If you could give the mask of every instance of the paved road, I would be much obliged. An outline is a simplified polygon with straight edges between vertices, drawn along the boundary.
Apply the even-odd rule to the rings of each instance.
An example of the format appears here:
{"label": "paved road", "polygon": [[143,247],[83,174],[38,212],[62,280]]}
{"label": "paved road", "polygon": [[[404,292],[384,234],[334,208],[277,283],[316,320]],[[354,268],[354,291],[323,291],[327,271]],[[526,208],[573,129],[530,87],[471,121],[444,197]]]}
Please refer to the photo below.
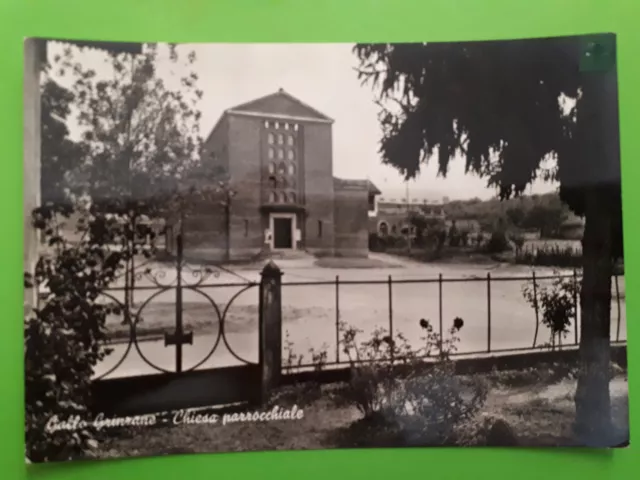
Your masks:
{"label": "paved road", "polygon": [[[339,291],[339,316],[336,315],[336,285],[302,286],[286,285],[295,282],[334,281],[337,275],[341,281],[373,280],[386,281],[390,274],[394,281],[422,279],[436,279],[440,273],[444,279],[478,277],[478,282],[444,283],[442,292],[443,306],[443,323],[446,328],[455,317],[462,317],[466,323],[460,334],[459,352],[480,351],[491,349],[532,347],[535,330],[535,313],[522,297],[523,280],[491,282],[491,339],[488,334],[487,289],[486,278],[488,271],[492,277],[519,277],[531,274],[531,270],[523,266],[424,264],[377,254],[371,257],[390,263],[390,267],[366,269],[361,268],[345,269],[319,268],[305,259],[279,261],[283,273],[283,332],[294,344],[294,353],[304,355],[309,362],[308,348],[327,348],[330,362],[336,360],[336,320],[344,321],[364,331],[363,340],[377,327],[389,328],[389,286],[385,283],[374,285],[341,285]],[[436,326],[439,318],[439,295],[437,283],[410,283],[393,285],[391,294],[393,330],[401,332],[417,347],[423,333],[418,323],[421,318],[430,319]],[[258,344],[257,317],[258,289],[254,286],[240,294],[232,303],[226,317],[226,340],[236,355],[250,362],[257,361]],[[243,286],[227,287],[222,285],[230,282],[259,281],[260,275],[259,265],[207,279],[207,286],[197,291],[184,291],[184,301],[191,304],[206,303],[212,298],[221,310]],[[219,324],[212,306],[212,333],[195,335],[194,345],[184,347],[184,368],[190,368],[205,358],[216,341]],[[162,341],[146,341],[139,344],[140,351],[148,360],[165,369],[173,370],[175,363],[175,347],[165,347]],[[123,363],[109,377],[154,373],[133,346]],[[202,368],[236,364],[240,363],[222,342]],[[114,366],[126,351],[127,345],[117,345],[114,352],[97,368],[96,375],[102,375]],[[174,302],[175,294],[170,291],[164,293],[136,292],[136,302],[143,302],[155,294],[152,302]],[[612,338],[616,336],[618,312],[617,302],[612,303]],[[621,305],[620,340],[626,339],[626,325],[623,299]],[[545,329],[540,327],[537,344],[544,343],[549,339]],[[554,273],[550,269],[535,269],[538,277]],[[575,337],[572,329],[566,341],[571,343]],[[168,272],[162,281],[169,284],[172,280]],[[620,277],[620,290],[624,293],[624,279]],[[138,285],[151,285],[146,279]],[[186,322],[189,317],[188,308],[184,314]],[[116,296],[121,298],[121,292],[112,292]]]}

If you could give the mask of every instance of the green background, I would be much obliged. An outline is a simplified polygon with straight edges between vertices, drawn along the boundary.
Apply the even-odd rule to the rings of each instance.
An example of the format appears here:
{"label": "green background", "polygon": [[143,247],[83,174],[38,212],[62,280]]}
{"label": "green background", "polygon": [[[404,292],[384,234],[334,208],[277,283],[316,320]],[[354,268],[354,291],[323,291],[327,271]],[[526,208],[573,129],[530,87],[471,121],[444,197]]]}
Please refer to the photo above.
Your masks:
{"label": "green background", "polygon": [[[454,478],[516,478],[520,480],[547,478],[637,478],[640,465],[638,446],[612,452],[580,450],[422,449],[359,451],[272,452],[198,455],[25,467],[23,458],[22,345],[22,207],[22,38],[32,36],[101,40],[194,42],[283,42],[444,41],[517,38],[605,32],[617,32],[622,146],[625,244],[628,292],[640,292],[640,248],[635,247],[640,217],[640,190],[636,183],[640,176],[640,137],[637,132],[640,121],[640,2],[636,0],[319,0],[105,0],[0,0],[0,160],[4,168],[0,177],[0,210],[4,213],[0,243],[0,367],[4,374],[0,387],[0,476],[11,480],[24,478],[81,479],[207,478],[242,479],[269,478],[381,478],[435,477],[439,480]],[[633,293],[627,297],[628,319],[640,312],[640,302]],[[631,413],[632,431],[640,432],[639,400],[635,400]],[[637,366],[640,361],[640,349],[629,349],[629,363]],[[631,383],[630,398],[640,399],[640,383]],[[635,339],[635,323],[631,321],[628,329]]]}

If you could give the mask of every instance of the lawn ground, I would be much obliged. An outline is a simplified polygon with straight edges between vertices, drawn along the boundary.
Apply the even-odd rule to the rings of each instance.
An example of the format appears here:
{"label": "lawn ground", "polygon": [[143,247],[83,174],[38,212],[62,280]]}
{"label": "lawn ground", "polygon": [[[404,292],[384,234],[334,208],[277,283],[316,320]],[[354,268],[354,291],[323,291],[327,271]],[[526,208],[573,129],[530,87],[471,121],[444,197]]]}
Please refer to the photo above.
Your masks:
{"label": "lawn ground", "polygon": [[[175,453],[233,452],[269,450],[298,450],[379,446],[375,436],[384,432],[361,430],[362,416],[354,406],[333,401],[331,392],[336,386],[323,386],[322,395],[303,406],[304,418],[297,421],[286,420],[260,423],[246,423],[227,425],[184,425],[147,430],[142,434],[124,434],[110,438],[102,444],[98,457],[107,458],[126,456],[145,456]],[[518,372],[491,374],[484,376],[493,385],[484,407],[472,425],[464,427],[471,430],[488,419],[500,419],[508,424],[516,438],[518,446],[575,446],[571,431],[575,410],[573,399],[576,381],[570,378],[550,382],[551,376],[545,377],[545,370],[535,373],[536,383],[526,383],[532,379]],[[613,420],[618,430],[628,435],[628,391],[626,373],[619,373],[611,382]],[[469,445],[475,444],[472,437]]]}

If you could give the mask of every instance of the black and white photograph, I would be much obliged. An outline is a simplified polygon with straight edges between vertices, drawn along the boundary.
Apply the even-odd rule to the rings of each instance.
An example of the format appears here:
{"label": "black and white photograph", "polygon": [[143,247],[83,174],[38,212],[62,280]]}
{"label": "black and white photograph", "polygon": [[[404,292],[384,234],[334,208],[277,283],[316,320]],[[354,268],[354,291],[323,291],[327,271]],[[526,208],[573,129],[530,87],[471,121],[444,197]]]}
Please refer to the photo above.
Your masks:
{"label": "black and white photograph", "polygon": [[366,448],[449,447],[626,447],[629,443],[626,308],[615,34],[447,43],[298,44],[294,43],[196,44],[136,43],[34,38],[24,42],[24,281],[25,453],[26,463],[203,453]]}

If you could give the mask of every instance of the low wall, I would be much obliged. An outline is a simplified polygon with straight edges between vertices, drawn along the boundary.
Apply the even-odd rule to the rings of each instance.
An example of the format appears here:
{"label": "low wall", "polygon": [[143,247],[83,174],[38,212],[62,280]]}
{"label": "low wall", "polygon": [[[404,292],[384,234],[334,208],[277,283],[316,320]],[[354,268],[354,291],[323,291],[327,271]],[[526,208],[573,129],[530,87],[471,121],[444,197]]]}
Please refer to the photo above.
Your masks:
{"label": "low wall", "polygon": [[[457,374],[471,374],[488,373],[494,371],[519,370],[548,364],[577,362],[579,358],[579,349],[574,348],[557,351],[533,351],[518,353],[497,355],[488,355],[483,357],[463,358],[455,359]],[[304,371],[286,374],[282,375],[281,379],[283,385],[288,385],[303,382],[335,383],[348,381],[351,375],[348,363],[320,371]],[[611,360],[623,368],[627,369],[627,345],[616,345],[611,347]],[[426,372],[433,364],[426,361],[422,365]],[[397,368],[399,375],[407,366],[398,364]]]}

